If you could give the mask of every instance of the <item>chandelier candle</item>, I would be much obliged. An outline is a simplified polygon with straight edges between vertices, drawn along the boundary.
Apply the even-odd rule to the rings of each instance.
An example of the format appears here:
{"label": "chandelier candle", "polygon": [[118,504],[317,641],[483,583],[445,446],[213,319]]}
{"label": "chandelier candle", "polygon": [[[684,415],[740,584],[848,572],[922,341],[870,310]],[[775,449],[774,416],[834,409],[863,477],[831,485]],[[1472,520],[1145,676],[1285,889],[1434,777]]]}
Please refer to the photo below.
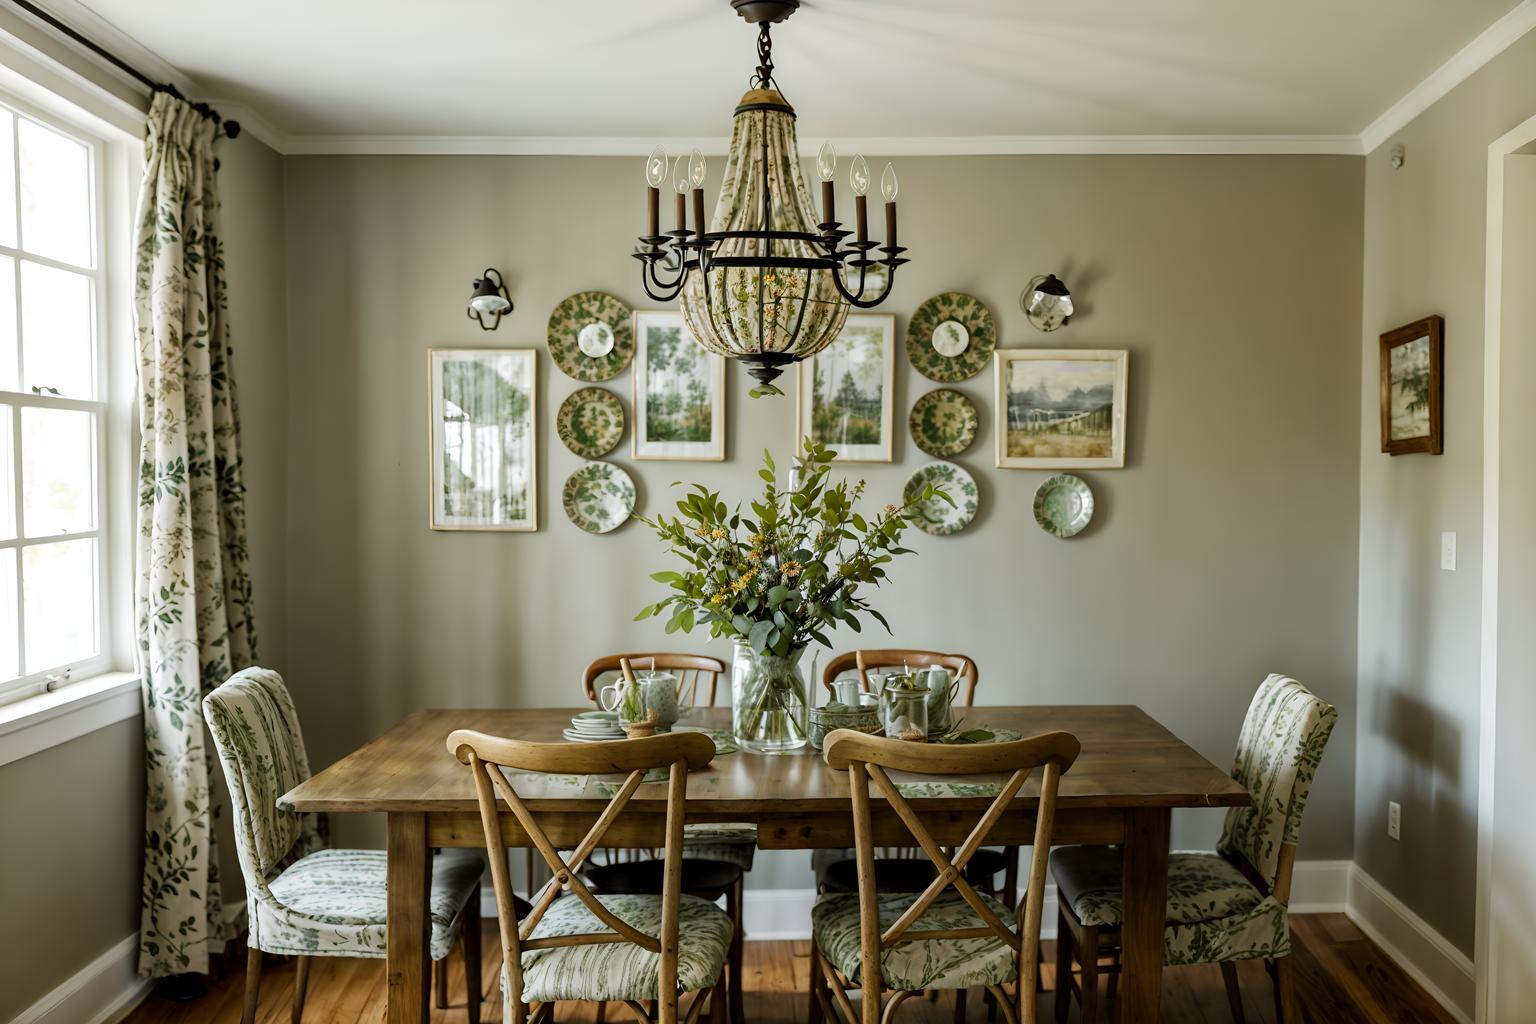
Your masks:
{"label": "chandelier candle", "polygon": [[[856,232],[845,231],[837,220],[833,182],[836,154],[828,144],[818,158],[823,218],[819,223],[800,167],[795,130],[795,113],[773,79],[770,27],[798,10],[799,0],[731,0],[732,9],[759,28],[757,70],[737,109],[719,197],[710,223],[705,226],[703,204],[704,160],[698,152],[676,162],[677,228],[664,235],[656,228],[656,193],[667,172],[666,155],[658,148],[647,161],[648,232],[635,252],[647,296],[660,303],[678,299],[688,331],[709,351],[743,362],[760,385],[752,395],[784,393],[772,383],[787,366],[820,352],[837,337],[851,308],[877,307],[889,294],[897,268],[907,262],[895,240],[894,187],[886,192],[886,244],[869,240],[866,192],[870,183],[867,161],[856,156],[850,181],[856,196]],[[866,294],[866,271],[876,264],[885,268],[879,295]],[[688,231],[688,205],[692,206],[692,230]]]}

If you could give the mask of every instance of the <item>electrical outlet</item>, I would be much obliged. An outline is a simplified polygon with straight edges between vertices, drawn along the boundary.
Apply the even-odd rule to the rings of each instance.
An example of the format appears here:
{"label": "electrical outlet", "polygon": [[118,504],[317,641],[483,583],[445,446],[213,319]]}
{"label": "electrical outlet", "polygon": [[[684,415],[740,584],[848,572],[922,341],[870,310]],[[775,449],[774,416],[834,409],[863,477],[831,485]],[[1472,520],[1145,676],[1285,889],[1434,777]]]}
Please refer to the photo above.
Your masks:
{"label": "electrical outlet", "polygon": [[1395,801],[1390,801],[1388,807],[1387,831],[1389,838],[1400,841],[1401,815],[1401,808],[1399,803]]}
{"label": "electrical outlet", "polygon": [[1457,536],[1455,532],[1442,532],[1441,536],[1440,559],[1440,566],[1443,571],[1456,571],[1457,549]]}

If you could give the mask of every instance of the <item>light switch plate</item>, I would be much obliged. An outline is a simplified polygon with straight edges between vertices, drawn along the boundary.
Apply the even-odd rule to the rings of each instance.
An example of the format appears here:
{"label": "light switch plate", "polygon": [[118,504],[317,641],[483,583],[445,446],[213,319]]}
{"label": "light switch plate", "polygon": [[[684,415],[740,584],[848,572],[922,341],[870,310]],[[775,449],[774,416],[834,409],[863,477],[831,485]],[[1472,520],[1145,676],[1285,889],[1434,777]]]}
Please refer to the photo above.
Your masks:
{"label": "light switch plate", "polygon": [[1455,532],[1443,532],[1441,536],[1440,555],[1440,566],[1443,571],[1456,571],[1457,549],[1457,536]]}
{"label": "light switch plate", "polygon": [[1388,815],[1387,830],[1389,838],[1400,841],[1401,817],[1401,808],[1399,802],[1391,801],[1388,808]]}

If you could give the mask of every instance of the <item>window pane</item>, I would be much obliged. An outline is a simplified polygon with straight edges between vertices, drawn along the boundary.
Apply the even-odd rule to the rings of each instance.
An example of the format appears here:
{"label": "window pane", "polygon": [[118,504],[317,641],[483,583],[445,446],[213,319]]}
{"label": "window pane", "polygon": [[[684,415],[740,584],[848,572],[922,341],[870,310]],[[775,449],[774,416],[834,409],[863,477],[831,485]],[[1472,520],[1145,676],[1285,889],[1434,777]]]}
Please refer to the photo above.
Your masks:
{"label": "window pane", "polygon": [[16,548],[0,549],[0,680],[8,680],[20,676],[19,653],[19,623],[17,615],[16,588]]}
{"label": "window pane", "polygon": [[[13,436],[15,409],[8,405],[0,405],[0,539],[10,539],[16,535],[15,512],[15,477]],[[4,630],[3,621],[0,621],[0,633]]]}
{"label": "window pane", "polygon": [[16,324],[16,294],[15,261],[9,256],[0,256],[0,390],[16,390],[18,381],[18,366]]}
{"label": "window pane", "polygon": [[70,410],[25,407],[21,409],[24,526],[27,537],[89,531],[95,527],[95,449],[96,417],[94,413]]}
{"label": "window pane", "polygon": [[24,117],[18,125],[21,196],[22,247],[29,252],[81,266],[91,265],[91,195],[88,151],[85,146]]}
{"label": "window pane", "polygon": [[90,658],[97,653],[96,539],[81,539],[23,548],[22,560],[26,659],[26,670],[29,674]]}
{"label": "window pane", "polygon": [[47,395],[55,391],[66,397],[95,399],[93,283],[89,277],[23,260],[21,270],[23,389],[42,388]]}
{"label": "window pane", "polygon": [[15,159],[13,130],[14,115],[8,110],[0,108],[0,244],[16,247]]}

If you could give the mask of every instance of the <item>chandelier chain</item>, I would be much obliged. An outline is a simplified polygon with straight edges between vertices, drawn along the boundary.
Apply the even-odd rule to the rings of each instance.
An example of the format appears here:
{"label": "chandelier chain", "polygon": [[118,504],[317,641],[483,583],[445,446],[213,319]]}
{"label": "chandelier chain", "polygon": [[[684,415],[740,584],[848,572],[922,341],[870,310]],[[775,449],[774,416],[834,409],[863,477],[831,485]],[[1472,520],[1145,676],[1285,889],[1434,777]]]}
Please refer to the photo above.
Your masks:
{"label": "chandelier chain", "polygon": [[760,22],[757,49],[759,63],[751,83],[754,88],[768,88],[773,85],[773,65],[771,53],[772,45],[769,22]]}

